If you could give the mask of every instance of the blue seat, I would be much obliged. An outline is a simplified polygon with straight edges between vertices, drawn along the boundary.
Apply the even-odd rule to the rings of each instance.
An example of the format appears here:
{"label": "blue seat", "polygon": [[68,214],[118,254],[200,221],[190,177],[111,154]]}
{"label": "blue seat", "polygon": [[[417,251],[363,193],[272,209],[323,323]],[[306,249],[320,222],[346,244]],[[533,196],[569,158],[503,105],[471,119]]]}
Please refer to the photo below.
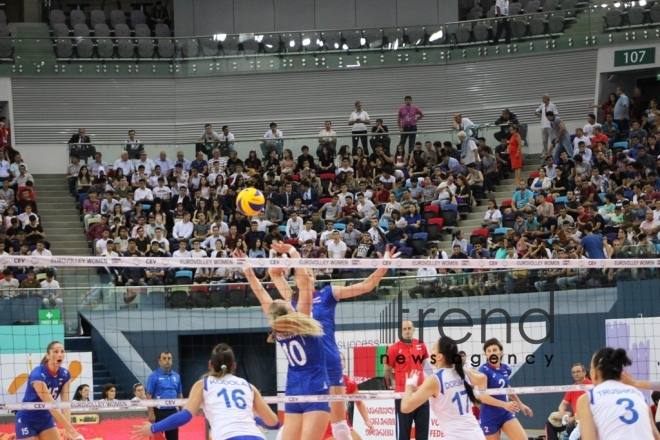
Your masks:
{"label": "blue seat", "polygon": [[557,197],[554,201],[556,203],[566,203],[568,202],[568,198],[565,196],[559,196],[561,197]]}
{"label": "blue seat", "polygon": [[346,228],[346,224],[342,223],[335,223],[334,225],[334,229],[341,230],[345,230]]}
{"label": "blue seat", "polygon": [[427,250],[428,234],[424,232],[414,233],[410,242],[414,255],[425,255]]}
{"label": "blue seat", "polygon": [[387,229],[388,227],[388,221],[386,220],[381,220],[379,224],[379,227]]}
{"label": "blue seat", "polygon": [[605,201],[605,197],[607,193],[599,193],[599,197],[602,202],[604,203]]}
{"label": "blue seat", "polygon": [[189,278],[191,281],[193,278],[193,272],[188,270],[180,270],[175,273],[175,278]]}
{"label": "blue seat", "polygon": [[511,228],[502,227],[501,228],[497,228],[492,232],[495,234],[506,234],[509,230]]}
{"label": "blue seat", "polygon": [[467,244],[467,249],[466,249],[468,257],[470,255],[473,249],[473,245],[470,243]]}
{"label": "blue seat", "polygon": [[286,234],[286,226],[284,225],[280,225],[279,227],[279,231],[283,234]]}
{"label": "blue seat", "polygon": [[617,149],[621,149],[625,150],[629,148],[629,146],[628,142],[623,141],[621,142],[616,142],[614,143],[612,148],[613,150]]}
{"label": "blue seat", "polygon": [[400,254],[400,258],[404,258],[404,259],[408,258],[412,258],[413,254],[413,248],[408,247],[398,248],[397,250],[401,255]]}

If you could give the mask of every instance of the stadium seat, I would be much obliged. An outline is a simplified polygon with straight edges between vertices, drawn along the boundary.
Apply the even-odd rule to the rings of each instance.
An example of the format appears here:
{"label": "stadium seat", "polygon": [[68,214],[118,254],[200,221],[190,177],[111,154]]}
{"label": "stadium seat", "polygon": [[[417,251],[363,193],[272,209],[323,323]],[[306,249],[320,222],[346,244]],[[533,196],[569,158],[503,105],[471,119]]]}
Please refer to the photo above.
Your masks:
{"label": "stadium seat", "polygon": [[386,29],[384,32],[384,36],[386,41],[389,48],[393,49],[402,47],[404,44],[404,31],[400,28],[394,28],[392,29]]}
{"label": "stadium seat", "polygon": [[111,39],[106,38],[96,39],[96,47],[97,53],[100,58],[112,58],[114,54],[115,48],[114,44]]}
{"label": "stadium seat", "polygon": [[368,29],[364,31],[364,37],[369,48],[374,49],[382,47],[384,43],[383,31],[380,29]]}
{"label": "stadium seat", "polygon": [[488,41],[490,36],[490,27],[484,22],[478,22],[473,29],[473,34],[475,42],[481,42]]}
{"label": "stadium seat", "polygon": [[339,230],[341,231],[346,229],[346,225],[343,223],[336,223],[335,222],[334,229]]}
{"label": "stadium seat", "polygon": [[623,25],[623,15],[622,11],[614,9],[615,10],[610,10],[606,12],[604,19],[606,24],[606,28],[617,28]]}
{"label": "stadium seat", "polygon": [[431,219],[439,217],[440,207],[436,205],[427,205],[424,209],[422,213],[422,219],[426,221],[427,222]]}
{"label": "stadium seat", "polygon": [[427,250],[428,234],[426,233],[421,232],[413,234],[411,241],[410,239],[410,244],[413,250],[413,255],[426,255]]}
{"label": "stadium seat", "polygon": [[135,54],[135,47],[132,40],[119,40],[117,46],[117,53],[120,58],[133,58]]}
{"label": "stadium seat", "polygon": [[158,37],[171,37],[172,33],[170,27],[166,24],[162,23],[155,25],[155,36]]}
{"label": "stadium seat", "polygon": [[286,226],[284,225],[280,225],[279,228],[280,233],[282,233],[283,237],[286,232]]}
{"label": "stadium seat", "polygon": [[502,201],[500,206],[503,207],[510,206],[512,205],[512,201],[511,199],[507,199]]}
{"label": "stadium seat", "polygon": [[443,219],[444,225],[447,228],[456,226],[458,218],[458,205],[448,204],[443,206],[439,216]]}
{"label": "stadium seat", "polygon": [[87,19],[85,14],[82,10],[76,9],[72,9],[69,16],[69,21],[72,28],[75,28],[76,25],[81,24],[87,25]]}
{"label": "stadium seat", "polygon": [[238,36],[234,35],[235,36],[227,36],[223,42],[222,40],[222,50],[225,55],[238,55],[239,49],[239,43]]}
{"label": "stadium seat", "polygon": [[61,38],[56,40],[56,53],[58,58],[71,58],[73,54],[73,44],[71,40],[67,38]]}
{"label": "stadium seat", "polygon": [[143,11],[138,9],[139,10],[132,10],[130,14],[130,18],[131,26],[134,30],[138,24],[146,24],[147,22],[147,18],[144,13]]}
{"label": "stadium seat", "polygon": [[171,40],[167,39],[159,39],[157,42],[157,48],[160,58],[173,58],[175,49],[174,44]]}
{"label": "stadium seat", "polygon": [[202,55],[206,57],[215,57],[218,55],[219,47],[218,41],[217,41],[212,38],[201,38],[200,43]]}
{"label": "stadium seat", "polygon": [[523,10],[525,14],[530,14],[537,13],[541,9],[540,2],[536,0],[532,0],[534,1],[531,1],[525,6]]}
{"label": "stadium seat", "polygon": [[352,30],[350,31],[346,31],[342,32],[342,35],[345,47],[343,45],[342,48],[354,50],[355,49],[360,49],[363,45],[364,39],[361,30]]}
{"label": "stadium seat", "polygon": [[548,32],[551,34],[557,34],[562,33],[564,29],[565,21],[563,13],[556,13],[551,15],[548,19]]}
{"label": "stadium seat", "polygon": [[279,34],[268,34],[270,35],[265,35],[262,41],[262,45],[264,52],[269,53],[277,53],[281,51],[282,42]]}
{"label": "stadium seat", "polygon": [[113,10],[110,14],[110,24],[113,29],[119,24],[126,24],[126,16],[124,12],[120,10]]}
{"label": "stadium seat", "polygon": [[245,55],[251,55],[256,54],[258,53],[260,48],[260,44],[257,40],[253,38],[248,39],[241,42],[241,46]]}
{"label": "stadium seat", "polygon": [[442,229],[444,225],[444,220],[441,218],[434,218],[429,220],[425,227],[426,232],[428,235],[428,241],[442,240]]}
{"label": "stadium seat", "polygon": [[91,39],[85,38],[80,38],[76,40],[76,53],[79,58],[92,58],[94,50],[94,45]]}
{"label": "stadium seat", "polygon": [[515,223],[515,218],[506,218],[502,219],[502,226],[508,229],[513,228],[513,227]]}
{"label": "stadium seat", "polygon": [[153,40],[150,38],[137,38],[137,53],[140,58],[153,58],[155,51],[155,46]]}
{"label": "stadium seat", "polygon": [[512,17],[519,15],[524,8],[525,6],[518,2],[513,2],[515,3],[510,3],[509,11],[509,15]]}
{"label": "stadium seat", "polygon": [[50,11],[49,16],[49,20],[51,27],[53,27],[57,24],[65,24],[66,22],[66,17],[63,11],[58,9],[54,9]]}
{"label": "stadium seat", "polygon": [[424,28],[405,28],[404,31],[407,43],[412,46],[423,46],[426,42],[427,37],[426,32]]}
{"label": "stadium seat", "polygon": [[405,259],[409,259],[413,257],[413,248],[407,247],[403,247],[396,250],[400,253],[400,258]]}
{"label": "stadium seat", "polygon": [[7,25],[7,17],[5,11],[0,9],[0,25]]}
{"label": "stadium seat", "polygon": [[300,33],[301,46],[304,51],[315,51],[323,48],[325,44],[322,38],[321,33],[312,31],[313,32],[304,32]]}
{"label": "stadium seat", "polygon": [[325,45],[326,50],[340,50],[342,43],[342,37],[340,32],[334,31],[330,32],[324,32],[320,35],[322,35],[322,39]]}
{"label": "stadium seat", "polygon": [[632,26],[636,26],[644,24],[645,19],[645,11],[643,7],[639,6],[632,6],[627,12],[628,23]]}
{"label": "stadium seat", "polygon": [[246,292],[246,305],[249,306],[260,306],[260,302],[258,298],[254,292],[251,288],[248,288]]}
{"label": "stadium seat", "polygon": [[109,37],[111,36],[111,32],[107,24],[103,23],[99,23],[94,25],[94,36],[97,37]]}
{"label": "stadium seat", "polygon": [[527,23],[526,19],[522,18],[515,18],[510,21],[511,30],[511,34],[513,38],[521,38],[527,36]]}
{"label": "stadium seat", "polygon": [[649,9],[649,16],[652,22],[652,23],[656,23],[660,22],[660,4],[656,3]]}
{"label": "stadium seat", "polygon": [[228,298],[228,307],[247,307],[246,290],[246,285],[230,285],[227,296]]}
{"label": "stadium seat", "polygon": [[52,26],[53,28],[53,36],[56,37],[68,37],[70,34],[69,28],[63,23],[57,23]]}
{"label": "stadium seat", "polygon": [[0,40],[0,58],[11,58],[13,55],[14,49],[12,40],[6,39],[2,39],[4,40]]}
{"label": "stadium seat", "polygon": [[170,308],[188,308],[189,302],[188,292],[184,290],[173,290],[169,292],[169,300],[168,304]]}
{"label": "stadium seat", "polygon": [[474,244],[478,242],[485,242],[488,240],[489,234],[489,230],[484,228],[480,229],[477,229],[472,231],[472,235],[470,237],[470,243]]}
{"label": "stadium seat", "polygon": [[151,31],[147,24],[138,24],[135,28],[135,36],[138,37],[151,37]]}
{"label": "stadium seat", "polygon": [[114,28],[115,37],[130,37],[131,33],[130,29],[127,24],[123,23],[118,23]]}
{"label": "stadium seat", "polygon": [[92,10],[90,14],[90,25],[93,29],[98,24],[106,24],[107,20],[104,11],[100,10]]}
{"label": "stadium seat", "polygon": [[190,298],[193,308],[207,308],[211,306],[207,285],[196,285],[190,287]]}
{"label": "stadium seat", "polygon": [[199,54],[199,48],[198,43],[196,39],[187,39],[182,42],[181,50],[184,58],[196,58]]}
{"label": "stadium seat", "polygon": [[280,34],[282,47],[287,52],[300,52],[302,47],[302,41],[301,34],[297,33],[289,33],[285,34]]}
{"label": "stadium seat", "polygon": [[332,202],[332,198],[330,197],[324,197],[319,199],[319,206],[322,206],[327,203],[331,203]]}
{"label": "stadium seat", "polygon": [[175,273],[175,281],[179,280],[186,281],[188,282],[182,284],[192,284],[193,280],[193,272],[188,270],[180,270]]}
{"label": "stadium seat", "polygon": [[211,307],[228,307],[228,301],[227,294],[228,290],[226,285],[215,284],[211,284],[209,288],[209,296]]}
{"label": "stadium seat", "polygon": [[458,25],[454,31],[454,40],[456,44],[465,44],[470,42],[471,36],[471,28],[466,25]]}

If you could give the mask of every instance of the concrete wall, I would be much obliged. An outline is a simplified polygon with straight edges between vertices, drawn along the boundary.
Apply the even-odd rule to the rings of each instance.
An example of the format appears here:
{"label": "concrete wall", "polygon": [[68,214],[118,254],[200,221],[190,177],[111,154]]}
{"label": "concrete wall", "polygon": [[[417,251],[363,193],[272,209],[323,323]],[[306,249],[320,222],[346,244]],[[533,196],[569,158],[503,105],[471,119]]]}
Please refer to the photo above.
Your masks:
{"label": "concrete wall", "polygon": [[419,26],[446,23],[458,20],[458,0],[177,0],[174,4],[175,31],[177,36],[206,35],[219,34],[314,30],[343,29],[374,27]]}

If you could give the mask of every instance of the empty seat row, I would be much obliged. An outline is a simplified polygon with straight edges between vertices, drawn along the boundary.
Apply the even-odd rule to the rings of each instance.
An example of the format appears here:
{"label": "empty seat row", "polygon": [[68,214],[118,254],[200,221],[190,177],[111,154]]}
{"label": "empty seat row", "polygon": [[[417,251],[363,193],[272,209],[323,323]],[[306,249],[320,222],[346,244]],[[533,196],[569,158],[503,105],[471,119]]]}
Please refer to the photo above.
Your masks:
{"label": "empty seat row", "polygon": [[136,56],[142,58],[173,58],[175,51],[175,44],[170,40],[160,40],[156,41],[151,38],[139,38],[135,41],[128,39],[119,40],[115,43],[111,38],[100,38],[93,41],[86,38],[75,39],[75,45],[73,40],[69,38],[58,38],[55,42],[55,50],[57,58],[62,58],[69,59],[74,57],[74,52],[77,58],[113,58],[116,56],[120,58],[135,58]]}
{"label": "empty seat row", "polygon": [[[542,3],[537,0],[528,0],[525,2],[521,2],[511,3],[509,7],[509,16],[515,16],[521,14],[531,14],[539,12],[552,12],[558,10],[566,11],[566,17],[568,18],[574,16],[577,5],[577,0],[564,0],[560,2],[560,0],[544,0]],[[486,18],[494,18],[496,15],[496,7],[494,4],[487,13]],[[468,16],[468,20],[475,20],[481,18],[480,14],[476,18],[477,12],[473,13],[471,12]]]}
{"label": "empty seat row", "polygon": [[640,6],[634,6],[624,11],[620,9],[614,9],[607,11],[604,17],[605,23],[605,29],[614,29],[627,26],[641,26],[645,24],[653,24],[660,23],[660,4],[655,4],[647,10]]}
{"label": "empty seat row", "polygon": [[[69,22],[72,28],[79,24],[88,24],[87,16],[82,10],[74,9],[69,16]],[[130,25],[134,30],[140,24],[147,24],[147,18],[143,11],[139,10],[132,10],[130,13]],[[105,13],[101,10],[94,10],[90,12],[89,20],[89,24],[92,28],[98,24],[107,24],[108,22]],[[128,24],[126,13],[120,10],[113,10],[110,14],[110,24],[113,29],[119,24]],[[66,24],[67,18],[63,11],[58,9],[52,9],[49,16],[51,28],[58,24]]]}
{"label": "empty seat row", "polygon": [[[554,13],[547,17],[542,14],[537,14],[528,18],[524,17],[510,19],[511,35],[514,38],[521,38],[529,36],[540,36],[550,34],[559,34],[564,31],[565,23],[565,16],[561,13]],[[479,22],[472,28],[466,24],[458,26],[453,32],[454,42],[457,44],[465,44],[473,42],[479,43],[489,41],[497,30],[498,23],[494,20],[491,27],[490,22]]]}
{"label": "empty seat row", "polygon": [[[151,29],[145,24],[139,24],[133,33],[127,24],[117,24],[114,30],[114,37],[131,37],[134,32],[135,37],[152,37]],[[95,25],[93,32],[95,37],[104,37],[112,35],[110,28],[105,23],[100,23]],[[58,23],[53,26],[53,37],[65,37],[70,35],[70,31],[66,24]],[[91,33],[86,24],[76,24],[73,29],[73,37],[83,37],[90,36]],[[166,24],[162,25],[158,24],[157,27],[156,37],[163,38],[170,38],[172,34],[171,30]]]}

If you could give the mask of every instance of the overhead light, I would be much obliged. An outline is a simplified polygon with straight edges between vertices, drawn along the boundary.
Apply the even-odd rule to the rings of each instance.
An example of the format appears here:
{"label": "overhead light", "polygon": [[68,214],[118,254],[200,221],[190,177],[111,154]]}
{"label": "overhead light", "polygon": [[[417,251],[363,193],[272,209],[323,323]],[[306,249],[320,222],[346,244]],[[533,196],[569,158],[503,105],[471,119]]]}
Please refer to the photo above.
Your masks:
{"label": "overhead light", "polygon": [[366,44],[366,40],[364,37],[360,39],[360,45],[363,46]]}
{"label": "overhead light", "polygon": [[443,30],[439,30],[431,35],[429,39],[430,42],[433,42],[442,38],[443,38]]}
{"label": "overhead light", "polygon": [[620,4],[618,1],[616,4],[615,2],[613,6],[617,8],[621,7],[620,6]]}
{"label": "overhead light", "polygon": [[638,5],[643,7],[644,6],[648,3],[647,2],[646,0],[640,0],[638,3]]}
{"label": "overhead light", "polygon": [[289,45],[291,48],[295,47],[295,40],[290,40]]}
{"label": "overhead light", "polygon": [[213,40],[216,41],[225,41],[227,34],[217,34],[213,35]]}
{"label": "overhead light", "polygon": [[306,38],[302,40],[302,44],[303,46],[307,46],[311,44],[311,40],[308,38]]}

